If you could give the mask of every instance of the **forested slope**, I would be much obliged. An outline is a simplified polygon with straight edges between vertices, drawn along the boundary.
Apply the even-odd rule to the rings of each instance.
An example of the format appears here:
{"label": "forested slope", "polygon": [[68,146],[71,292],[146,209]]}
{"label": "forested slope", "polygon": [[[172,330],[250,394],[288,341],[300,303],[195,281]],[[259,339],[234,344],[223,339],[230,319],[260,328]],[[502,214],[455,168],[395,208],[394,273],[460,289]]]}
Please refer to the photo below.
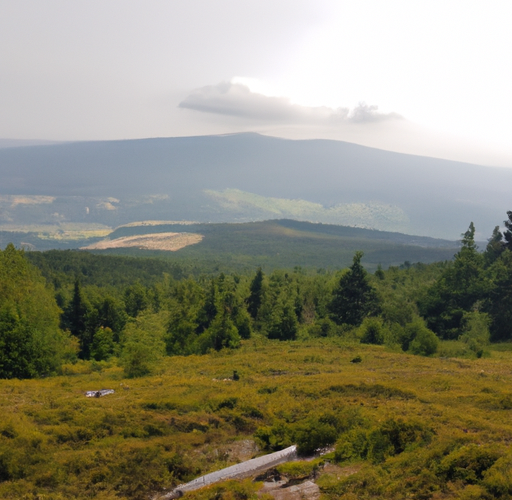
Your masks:
{"label": "forested slope", "polygon": [[200,243],[182,249],[175,253],[119,248],[105,251],[105,253],[144,256],[153,255],[179,263],[201,262],[224,271],[255,269],[260,266],[268,269],[301,267],[334,269],[349,266],[355,251],[363,250],[366,256],[365,263],[368,268],[374,270],[380,264],[385,267],[401,264],[405,261],[426,263],[451,259],[458,249],[457,242],[397,233],[342,226],[286,220],[269,221],[234,224],[135,224],[119,227],[109,235],[107,241],[114,241],[118,238],[136,235],[147,235],[171,232],[182,233],[195,233],[205,236]]}
{"label": "forested slope", "polygon": [[[512,308],[510,289],[511,275],[510,228],[503,235],[497,227],[484,252],[479,252],[474,239],[475,229],[472,222],[462,238],[462,246],[453,260],[430,265],[405,263],[385,271],[379,266],[372,277],[362,266],[363,252],[355,251],[350,269],[339,272],[317,269],[263,270],[216,274],[211,268],[186,266],[159,260],[101,256],[78,252],[30,253],[31,261],[39,266],[47,280],[54,285],[58,305],[64,310],[60,325],[80,341],[79,357],[99,360],[122,354],[126,326],[133,326],[137,345],[150,323],[154,332],[147,345],[160,346],[159,355],[203,353],[213,348],[235,347],[253,334],[284,340],[310,336],[355,335],[374,343],[398,345],[405,350],[436,352],[438,339],[453,340],[464,339],[461,349],[468,349],[481,356],[490,335],[491,340],[507,340],[512,337],[510,312]],[[425,346],[414,344],[416,337],[425,341]]]}

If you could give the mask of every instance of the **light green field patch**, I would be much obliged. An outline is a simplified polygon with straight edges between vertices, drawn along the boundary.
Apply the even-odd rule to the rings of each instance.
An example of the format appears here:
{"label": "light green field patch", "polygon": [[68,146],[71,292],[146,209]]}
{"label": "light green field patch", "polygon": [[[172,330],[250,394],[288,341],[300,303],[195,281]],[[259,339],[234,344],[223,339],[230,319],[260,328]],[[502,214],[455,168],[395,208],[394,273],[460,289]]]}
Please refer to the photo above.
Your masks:
{"label": "light green field patch", "polygon": [[0,231],[23,233],[32,233],[36,234],[38,238],[46,240],[67,240],[71,241],[88,239],[93,238],[102,238],[111,233],[112,228],[103,224],[93,223],[65,223],[56,225],[46,224],[30,224],[26,225],[14,224],[4,224],[0,225]]}
{"label": "light green field patch", "polygon": [[139,221],[127,223],[120,226],[116,229],[123,227],[129,227],[150,226],[154,226],[174,224],[187,225],[197,224],[200,222],[194,221],[177,221],[155,220],[146,220],[142,221]]}
{"label": "light green field patch", "polygon": [[20,195],[0,195],[0,204],[8,204],[12,208],[18,205],[28,205],[49,204],[55,202],[55,197],[49,196],[42,196]]}
{"label": "light green field patch", "polygon": [[406,232],[409,228],[409,218],[400,207],[379,202],[339,204],[331,207],[325,207],[320,204],[301,199],[290,199],[266,197],[236,189],[228,189],[221,191],[205,190],[205,193],[221,206],[225,210],[252,213],[257,213],[266,217],[291,218],[313,222],[318,222],[352,226],[366,228],[377,228],[384,230]]}

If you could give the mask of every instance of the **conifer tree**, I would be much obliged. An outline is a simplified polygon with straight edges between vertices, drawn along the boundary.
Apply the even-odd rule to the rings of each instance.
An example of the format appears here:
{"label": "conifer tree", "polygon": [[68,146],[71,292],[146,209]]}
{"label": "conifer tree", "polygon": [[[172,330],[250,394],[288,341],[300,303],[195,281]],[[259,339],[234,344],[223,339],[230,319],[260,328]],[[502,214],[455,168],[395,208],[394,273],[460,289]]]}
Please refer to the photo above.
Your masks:
{"label": "conifer tree", "polygon": [[485,301],[484,309],[489,315],[491,320],[490,331],[492,341],[510,341],[512,338],[512,253],[509,251],[504,251],[489,270],[492,277],[493,277],[491,289]]}
{"label": "conifer tree", "polygon": [[467,231],[463,234],[461,239],[462,247],[455,257],[453,265],[449,266],[442,275],[430,289],[419,304],[420,311],[427,322],[427,326],[443,339],[457,339],[462,332],[462,322],[465,313],[471,311],[476,303],[484,299],[487,285],[483,276],[484,257],[478,250],[474,240],[475,228],[472,222]]}
{"label": "conifer tree", "polygon": [[247,300],[247,309],[252,318],[256,320],[258,313],[259,309],[262,303],[263,297],[263,283],[264,275],[260,267],[251,283],[250,288],[250,294]]}
{"label": "conifer tree", "polygon": [[491,237],[488,241],[484,255],[486,265],[492,264],[501,254],[505,250],[505,246],[503,240],[503,235],[500,230],[500,226],[496,226],[494,229]]}
{"label": "conifer tree", "polygon": [[338,325],[345,324],[359,326],[362,322],[364,318],[377,312],[378,308],[378,299],[376,291],[369,282],[367,273],[361,264],[363,252],[359,251],[354,254],[353,262],[348,271],[342,275],[338,283],[333,292],[333,296],[329,307],[332,318]]}
{"label": "conifer tree", "polygon": [[217,313],[210,326],[197,340],[198,347],[200,352],[204,353],[211,349],[218,350],[225,348],[235,348],[239,346],[241,339],[238,330],[231,317],[235,301],[235,294],[231,291],[225,291],[224,293],[220,293],[218,297],[216,307]]}
{"label": "conifer tree", "polygon": [[89,359],[90,353],[90,346],[93,339],[94,331],[90,331],[88,327],[88,316],[90,311],[90,307],[84,297],[79,279],[75,280],[73,295],[71,301],[65,311],[62,320],[63,328],[67,328],[73,336],[75,336],[79,341],[80,350],[79,355],[81,359]]}
{"label": "conifer tree", "polygon": [[209,289],[207,290],[205,299],[202,307],[198,314],[197,321],[198,325],[197,329],[197,333],[199,334],[206,330],[210,325],[216,316],[217,314],[217,308],[216,304],[218,295],[217,285],[215,279],[211,279]]}
{"label": "conifer tree", "polygon": [[197,337],[198,324],[197,319],[204,304],[205,297],[202,288],[193,279],[186,279],[176,283],[171,297],[169,307],[169,320],[165,339],[167,354],[172,355],[178,354],[183,355],[194,353],[194,343]]}
{"label": "conifer tree", "polygon": [[512,211],[507,211],[508,220],[504,220],[504,224],[507,229],[504,233],[503,235],[505,240],[505,245],[507,249],[512,250]]}

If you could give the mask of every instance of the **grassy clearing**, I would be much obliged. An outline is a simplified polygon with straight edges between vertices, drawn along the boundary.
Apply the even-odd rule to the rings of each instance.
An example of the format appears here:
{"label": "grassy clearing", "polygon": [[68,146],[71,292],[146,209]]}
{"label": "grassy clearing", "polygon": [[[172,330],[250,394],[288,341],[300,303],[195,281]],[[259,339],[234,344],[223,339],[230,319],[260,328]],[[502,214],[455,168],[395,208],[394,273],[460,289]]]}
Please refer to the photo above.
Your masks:
{"label": "grassy clearing", "polygon": [[32,234],[42,240],[67,241],[78,241],[93,238],[102,238],[111,233],[112,229],[108,226],[102,224],[90,223],[64,223],[60,224],[32,224],[28,225],[12,224],[0,224],[0,232],[21,233]]}
{"label": "grassy clearing", "polygon": [[129,236],[110,240],[103,240],[81,248],[83,250],[102,250],[120,248],[135,248],[147,250],[177,251],[187,246],[201,242],[203,238],[202,235],[190,233],[170,233],[159,233],[152,235]]}
{"label": "grassy clearing", "polygon": [[191,225],[200,223],[195,221],[176,221],[154,220],[146,220],[142,221],[136,221],[125,224],[118,226],[118,228],[131,227],[149,226],[172,225],[178,224],[179,225]]}
{"label": "grassy clearing", "polygon": [[[483,359],[425,358],[390,352],[383,347],[346,343],[336,339],[283,343],[251,339],[239,350],[199,356],[165,358],[155,376],[128,380],[114,363],[83,362],[65,367],[63,376],[43,380],[0,381],[0,498],[60,499],[67,498],[138,499],[239,461],[232,444],[258,436],[260,447],[277,447],[309,430],[318,430],[328,421],[337,429],[336,459],[342,466],[353,465],[357,473],[345,478],[327,474],[318,480],[327,498],[407,498],[462,498],[462,492],[479,491],[480,498],[492,498],[507,479],[499,481],[497,469],[510,467],[504,464],[512,438],[512,354],[504,347]],[[373,441],[396,428],[402,433],[403,447],[379,449]],[[85,391],[112,387],[117,393],[98,399],[84,398]],[[367,450],[356,448],[356,440],[366,439]],[[229,379],[235,369],[241,377],[237,382]],[[463,475],[459,470],[473,470],[473,476]],[[360,495],[369,480],[373,486]],[[359,354],[361,363],[350,362]]]}
{"label": "grassy clearing", "polygon": [[17,232],[27,233],[31,232],[49,234],[55,235],[62,234],[79,235],[84,234],[95,233],[108,234],[112,231],[111,227],[95,223],[63,223],[59,224],[0,224],[0,231]]}
{"label": "grassy clearing", "polygon": [[377,227],[382,230],[409,232],[412,228],[409,219],[405,212],[397,206],[377,202],[363,203],[344,203],[329,207],[302,199],[288,199],[262,196],[236,189],[226,189],[222,191],[204,190],[205,194],[217,203],[225,210],[237,213],[257,213],[259,217],[269,218],[270,217],[289,218],[334,224],[372,228]]}

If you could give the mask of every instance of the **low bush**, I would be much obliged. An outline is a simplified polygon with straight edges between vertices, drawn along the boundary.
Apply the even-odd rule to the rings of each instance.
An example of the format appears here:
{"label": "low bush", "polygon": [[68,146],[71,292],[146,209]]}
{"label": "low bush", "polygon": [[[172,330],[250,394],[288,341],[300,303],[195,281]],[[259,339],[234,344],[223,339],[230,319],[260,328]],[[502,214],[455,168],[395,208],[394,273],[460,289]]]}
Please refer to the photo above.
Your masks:
{"label": "low bush", "polygon": [[482,484],[493,497],[498,498],[508,498],[512,497],[512,453],[507,454],[507,455],[497,459],[488,469],[482,472],[483,477]]}
{"label": "low bush", "polygon": [[312,418],[305,422],[298,425],[294,430],[293,434],[299,455],[310,455],[321,449],[325,448],[333,444],[339,435],[335,427],[330,423],[323,421],[320,419]]}
{"label": "low bush", "polygon": [[293,480],[304,479],[315,475],[319,469],[323,464],[323,462],[320,458],[315,460],[307,461],[300,461],[290,462],[278,465],[276,469],[280,474],[286,476],[289,480]]}
{"label": "low bush", "polygon": [[448,481],[454,481],[458,480],[468,484],[478,484],[483,478],[486,471],[492,467],[495,463],[504,453],[496,447],[482,446],[474,444],[469,444],[454,451],[444,458],[439,465],[436,473]]}
{"label": "low bush", "polygon": [[401,419],[389,419],[379,426],[368,429],[357,428],[346,433],[341,436],[335,452],[335,460],[339,462],[361,459],[370,460],[375,463],[380,463],[390,457],[403,453],[406,449],[410,449],[420,445],[428,444],[434,434],[432,429],[417,422],[405,421]]}
{"label": "low bush", "polygon": [[417,318],[416,320],[406,325],[403,331],[403,336],[401,341],[403,350],[411,352],[413,354],[425,356],[431,356],[436,352],[439,344],[439,340],[435,333],[428,329],[425,325],[423,319]]}
{"label": "low bush", "polygon": [[255,432],[254,436],[261,446],[268,451],[278,451],[294,444],[293,433],[291,426],[282,422],[278,422],[272,426],[261,427]]}
{"label": "low bush", "polygon": [[385,336],[383,327],[381,322],[376,318],[366,318],[363,323],[359,329],[359,333],[361,337],[361,343],[380,345],[384,344]]}

